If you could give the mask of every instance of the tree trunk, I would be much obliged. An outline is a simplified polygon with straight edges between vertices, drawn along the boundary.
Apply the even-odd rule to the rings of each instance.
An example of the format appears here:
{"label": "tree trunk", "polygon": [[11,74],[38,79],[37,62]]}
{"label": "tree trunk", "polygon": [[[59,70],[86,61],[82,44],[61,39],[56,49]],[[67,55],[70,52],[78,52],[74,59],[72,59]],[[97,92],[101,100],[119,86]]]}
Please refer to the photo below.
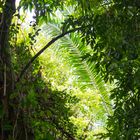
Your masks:
{"label": "tree trunk", "polygon": [[3,140],[8,140],[8,139],[10,132],[9,125],[10,127],[11,120],[12,122],[13,111],[9,105],[9,99],[11,92],[12,94],[13,87],[12,87],[14,79],[13,80],[11,64],[9,39],[9,31],[12,19],[15,12],[15,0],[6,0],[4,6],[3,11],[1,15],[0,30],[0,111],[4,113],[1,113],[0,116],[0,139]]}

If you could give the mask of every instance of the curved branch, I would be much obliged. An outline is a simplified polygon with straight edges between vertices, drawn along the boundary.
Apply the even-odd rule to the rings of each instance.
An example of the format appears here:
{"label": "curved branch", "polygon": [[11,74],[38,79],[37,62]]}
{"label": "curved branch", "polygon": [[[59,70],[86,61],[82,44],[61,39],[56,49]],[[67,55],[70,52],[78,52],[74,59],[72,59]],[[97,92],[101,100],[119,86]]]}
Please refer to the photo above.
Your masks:
{"label": "curved branch", "polygon": [[73,29],[70,30],[59,35],[55,37],[49,42],[48,43],[45,47],[44,47],[38,52],[36,52],[38,53],[31,58],[31,59],[25,66],[22,70],[18,78],[17,79],[16,83],[18,83],[21,79],[27,70],[30,66],[35,60],[38,56],[42,54],[48,47],[54,43],[59,39],[70,33],[74,32],[86,27],[90,26],[89,24],[88,26],[80,27]]}

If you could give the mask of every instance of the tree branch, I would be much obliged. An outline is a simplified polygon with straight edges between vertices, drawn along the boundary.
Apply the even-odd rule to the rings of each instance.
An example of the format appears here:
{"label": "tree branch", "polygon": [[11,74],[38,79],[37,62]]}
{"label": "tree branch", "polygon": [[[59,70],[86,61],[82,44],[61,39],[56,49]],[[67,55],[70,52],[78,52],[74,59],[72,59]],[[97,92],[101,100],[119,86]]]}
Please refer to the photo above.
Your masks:
{"label": "tree branch", "polygon": [[16,83],[18,83],[21,79],[27,70],[30,66],[35,60],[38,56],[42,54],[48,47],[54,43],[59,39],[70,33],[74,32],[86,27],[90,26],[89,24],[88,26],[84,26],[69,30],[70,31],[64,32],[61,34],[55,37],[49,42],[48,43],[45,47],[44,47],[38,52],[36,52],[38,53],[31,58],[31,59],[25,66],[22,70],[18,78],[17,79]]}

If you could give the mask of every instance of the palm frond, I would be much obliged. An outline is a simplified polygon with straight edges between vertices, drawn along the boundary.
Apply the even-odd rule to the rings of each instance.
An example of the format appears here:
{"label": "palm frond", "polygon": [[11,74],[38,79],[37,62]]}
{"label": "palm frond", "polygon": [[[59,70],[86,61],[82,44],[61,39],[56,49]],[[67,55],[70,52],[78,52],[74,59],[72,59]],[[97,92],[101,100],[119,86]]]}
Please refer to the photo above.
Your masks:
{"label": "palm frond", "polygon": [[[92,51],[89,49],[88,51],[87,47],[82,42],[80,38],[80,35],[76,34],[72,33],[74,34],[67,35],[54,44],[53,49],[58,52],[60,52],[64,49],[67,55],[67,60],[71,67],[74,73],[77,77],[77,81],[78,81],[81,87],[81,88],[85,88],[89,87],[96,90],[101,97],[104,108],[109,115],[111,110],[111,109],[108,91],[107,90],[105,86],[105,83],[99,73],[98,74],[95,68],[95,63],[91,61],[90,60],[88,57],[84,59],[83,58],[84,55],[90,53],[89,51]],[[61,34],[61,29],[58,25],[52,24],[49,23],[49,24],[43,27],[44,32],[45,30],[45,35],[47,36],[54,37],[60,34]],[[96,92],[95,93],[96,95]]]}

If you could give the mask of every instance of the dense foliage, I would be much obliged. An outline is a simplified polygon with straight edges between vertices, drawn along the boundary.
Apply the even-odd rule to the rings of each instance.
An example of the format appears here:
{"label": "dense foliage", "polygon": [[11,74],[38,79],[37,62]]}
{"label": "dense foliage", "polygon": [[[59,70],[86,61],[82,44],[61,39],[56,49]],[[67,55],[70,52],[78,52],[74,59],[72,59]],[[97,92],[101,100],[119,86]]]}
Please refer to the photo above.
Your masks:
{"label": "dense foliage", "polygon": [[[138,140],[140,136],[140,78],[139,80],[140,72],[140,48],[140,4],[138,0],[110,0],[106,1],[102,0],[69,0],[65,1],[59,0],[21,0],[19,6],[15,7],[18,2],[14,0],[0,0],[0,100],[0,139],[5,140],[26,140],[24,139],[49,140],[67,139],[76,140],[87,139],[91,140],[96,138],[103,139],[109,138],[113,140]],[[34,15],[29,27],[26,21],[26,12],[28,15],[31,11]],[[114,85],[111,92],[106,88],[110,84]],[[100,128],[97,134],[96,125],[99,124]],[[44,55],[40,55],[47,49]],[[105,131],[105,122],[107,125]],[[106,116],[108,120],[106,123]]]}

